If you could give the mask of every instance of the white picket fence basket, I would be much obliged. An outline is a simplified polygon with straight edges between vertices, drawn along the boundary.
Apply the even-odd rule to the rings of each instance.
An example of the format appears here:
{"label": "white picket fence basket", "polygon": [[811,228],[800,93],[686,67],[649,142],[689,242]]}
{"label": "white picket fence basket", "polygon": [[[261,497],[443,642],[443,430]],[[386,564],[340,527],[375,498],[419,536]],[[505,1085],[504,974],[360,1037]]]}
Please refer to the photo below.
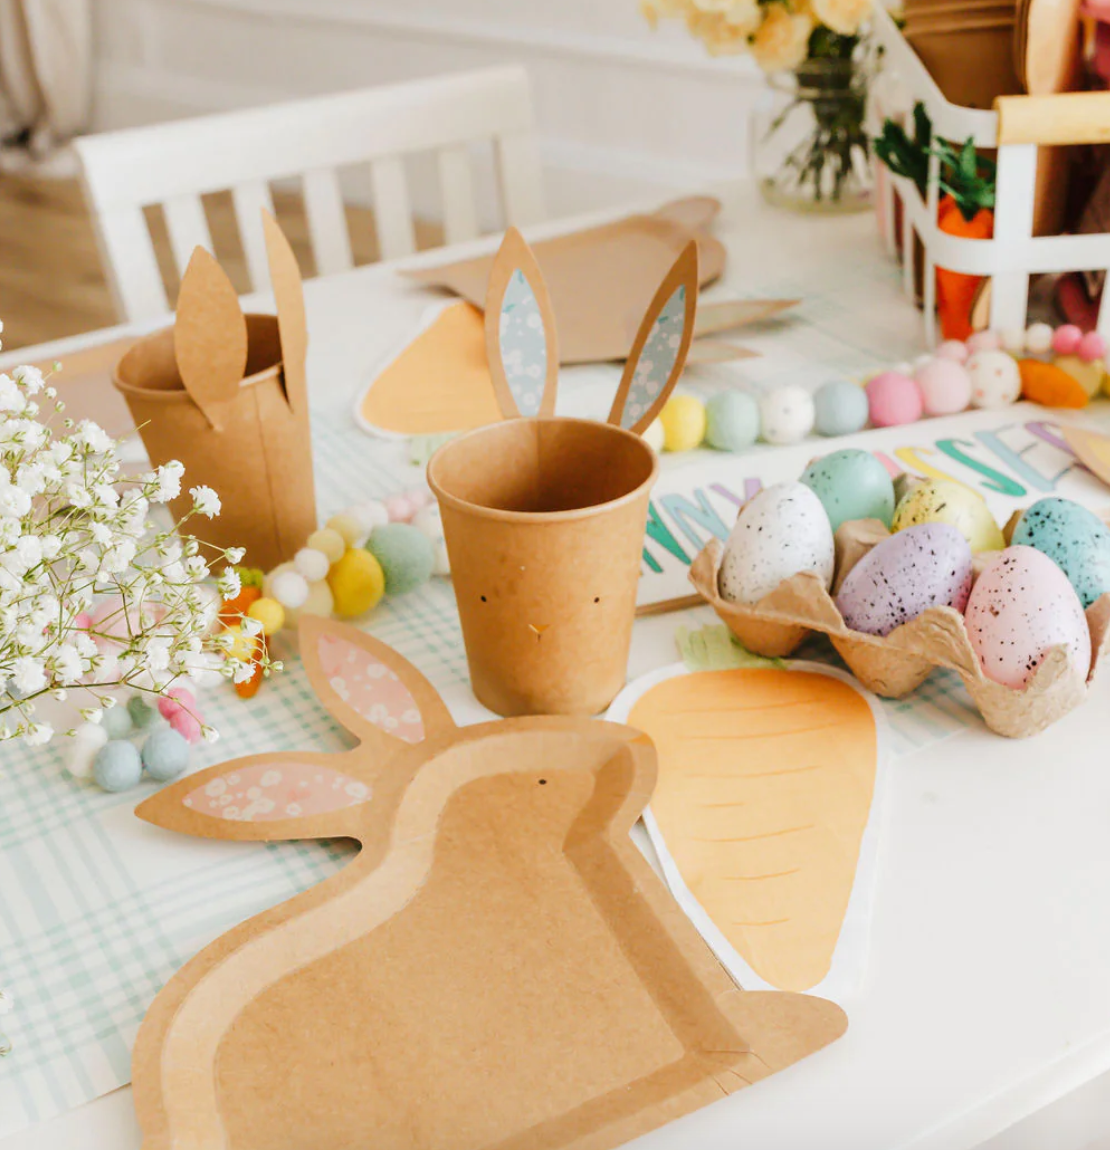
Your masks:
{"label": "white picket fence basket", "polygon": [[[884,49],[882,71],[876,83],[871,108],[872,125],[877,129],[885,117],[904,114],[917,100],[924,103],[936,136],[960,145],[970,137],[978,148],[997,148],[997,179],[993,240],[979,240],[951,236],[938,229],[939,161],[935,155],[930,161],[925,199],[913,183],[876,162],[877,205],[884,241],[892,256],[901,251],[904,290],[912,297],[915,290],[914,232],[924,247],[923,284],[925,334],[929,347],[936,343],[935,267],[991,278],[989,325],[994,331],[1026,327],[1031,275],[1046,273],[1110,270],[1110,234],[1033,236],[1033,227],[1038,146],[1110,143],[1110,91],[1038,96],[1009,96],[997,98],[993,110],[968,109],[948,102],[887,11],[877,6],[874,21],[876,37]],[[1110,342],[1110,289],[1102,294],[1097,330]],[[895,194],[902,203],[900,234],[896,234]]]}

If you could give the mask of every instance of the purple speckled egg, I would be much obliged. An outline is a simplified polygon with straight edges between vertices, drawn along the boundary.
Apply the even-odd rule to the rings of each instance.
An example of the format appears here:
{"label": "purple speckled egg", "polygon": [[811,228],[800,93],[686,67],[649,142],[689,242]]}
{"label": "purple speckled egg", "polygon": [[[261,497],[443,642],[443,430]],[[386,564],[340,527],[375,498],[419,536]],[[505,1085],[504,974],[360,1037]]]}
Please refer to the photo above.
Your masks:
{"label": "purple speckled egg", "polygon": [[1006,548],[980,575],[970,595],[965,614],[968,636],[986,677],[1011,688],[1023,689],[1052,647],[1064,647],[1075,670],[1086,680],[1091,660],[1091,637],[1080,599],[1062,570],[1046,555],[1031,547],[1019,545]]}
{"label": "purple speckled egg", "polygon": [[933,607],[947,606],[963,612],[973,581],[972,554],[965,537],[954,527],[941,523],[927,523],[906,528],[879,543],[854,566],[845,578],[835,602],[847,626],[855,631],[884,636]]}

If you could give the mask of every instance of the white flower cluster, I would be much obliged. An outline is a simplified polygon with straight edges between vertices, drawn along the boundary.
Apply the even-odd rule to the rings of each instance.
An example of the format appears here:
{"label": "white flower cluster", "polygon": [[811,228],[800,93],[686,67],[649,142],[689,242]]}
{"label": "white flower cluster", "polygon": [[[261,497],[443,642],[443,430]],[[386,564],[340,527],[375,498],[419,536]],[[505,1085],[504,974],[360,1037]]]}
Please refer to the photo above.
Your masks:
{"label": "white flower cluster", "polygon": [[[125,687],[163,694],[180,679],[217,671],[231,678],[238,666],[215,634],[220,597],[211,580],[210,563],[221,560],[233,565],[243,558],[239,548],[202,556],[200,543],[183,529],[187,520],[197,514],[211,518],[221,510],[218,495],[208,487],[192,487],[193,509],[176,524],[163,505],[180,495],[184,468],[174,461],[140,477],[122,475],[117,442],[95,423],[64,420],[57,433],[40,415],[40,403],[48,407],[50,419],[59,417],[63,407],[38,368],[21,367],[0,376],[0,740],[20,736],[31,744],[47,743],[54,733],[50,724],[35,720],[35,699],[49,692],[60,698],[75,688],[88,696],[81,715],[96,722],[112,701],[105,688]],[[221,590],[230,590],[239,580],[233,571],[222,574]]]}

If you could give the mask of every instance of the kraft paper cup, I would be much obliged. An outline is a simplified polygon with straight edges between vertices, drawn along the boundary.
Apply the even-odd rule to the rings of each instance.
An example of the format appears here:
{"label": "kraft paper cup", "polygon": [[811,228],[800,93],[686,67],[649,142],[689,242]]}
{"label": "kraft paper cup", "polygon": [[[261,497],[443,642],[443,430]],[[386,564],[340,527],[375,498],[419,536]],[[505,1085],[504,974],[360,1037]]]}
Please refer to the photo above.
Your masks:
{"label": "kraft paper cup", "polygon": [[638,436],[608,424],[565,418],[514,419],[474,431],[442,446],[429,463],[428,481],[439,502],[474,693],[484,705],[502,716],[537,714],[595,714],[605,709],[625,683],[649,496],[659,466],[653,452]]}
{"label": "kraft paper cup", "polygon": [[246,373],[223,410],[222,428],[212,427],[185,387],[175,359],[173,328],[165,329],[140,340],[127,351],[113,371],[113,384],[126,400],[153,467],[177,458],[185,467],[183,494],[169,505],[178,519],[193,506],[187,489],[202,484],[212,487],[222,499],[222,514],[210,520],[200,515],[189,520],[189,532],[215,547],[243,546],[248,564],[269,569],[290,557],[316,527],[310,434],[306,418],[297,418],[290,412],[285,393],[280,335],[276,316],[248,314],[248,355]]}

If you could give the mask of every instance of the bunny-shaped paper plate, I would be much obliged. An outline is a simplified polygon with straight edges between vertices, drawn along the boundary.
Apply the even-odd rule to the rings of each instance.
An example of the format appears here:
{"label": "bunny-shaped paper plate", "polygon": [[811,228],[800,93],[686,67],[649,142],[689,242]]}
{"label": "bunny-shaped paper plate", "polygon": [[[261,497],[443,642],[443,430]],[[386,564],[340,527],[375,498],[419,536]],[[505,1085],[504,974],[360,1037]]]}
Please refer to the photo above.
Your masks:
{"label": "bunny-shaped paper plate", "polygon": [[495,260],[484,314],[488,360],[503,421],[465,434],[441,447],[428,466],[428,482],[439,500],[474,692],[479,701],[499,714],[596,714],[605,708],[624,684],[650,490],[657,475],[657,458],[640,436],[661,409],[681,374],[693,334],[698,281],[697,248],[691,241],[660,285],[642,321],[606,423],[554,416],[558,368],[555,322],[548,294],[534,256],[519,233],[510,228]]}
{"label": "bunny-shaped paper plate", "polygon": [[[264,210],[261,217],[278,316],[242,313],[235,289],[210,252],[196,247],[181,282],[174,326],[138,340],[120,360],[113,375],[113,384],[124,396],[154,467],[175,458],[184,464],[189,487],[202,484],[214,487],[224,504],[219,518],[191,520],[190,531],[218,547],[244,546],[248,563],[268,570],[291,557],[317,525],[305,367],[307,340],[302,282],[294,254],[275,219]],[[192,501],[185,493],[171,504],[178,519],[186,513]]]}
{"label": "bunny-shaped paper plate", "polygon": [[607,1150],[763,1078],[837,1039],[847,1026],[841,1009],[819,998],[784,992],[742,991],[730,980],[628,836],[655,785],[656,756],[649,738],[625,725],[572,717],[497,720],[460,730],[431,684],[394,651],[352,627],[306,618],[300,627],[307,673],[323,703],[359,743],[347,753],[275,752],[232,761],[183,779],[146,801],[137,813],[152,823],[193,835],[241,842],[346,837],[361,842],[362,852],[337,875],[231,930],[187,963],[156,997],[140,1029],[133,1057],[134,1099],[147,1150],[336,1150],[358,1146],[386,1150]]}

